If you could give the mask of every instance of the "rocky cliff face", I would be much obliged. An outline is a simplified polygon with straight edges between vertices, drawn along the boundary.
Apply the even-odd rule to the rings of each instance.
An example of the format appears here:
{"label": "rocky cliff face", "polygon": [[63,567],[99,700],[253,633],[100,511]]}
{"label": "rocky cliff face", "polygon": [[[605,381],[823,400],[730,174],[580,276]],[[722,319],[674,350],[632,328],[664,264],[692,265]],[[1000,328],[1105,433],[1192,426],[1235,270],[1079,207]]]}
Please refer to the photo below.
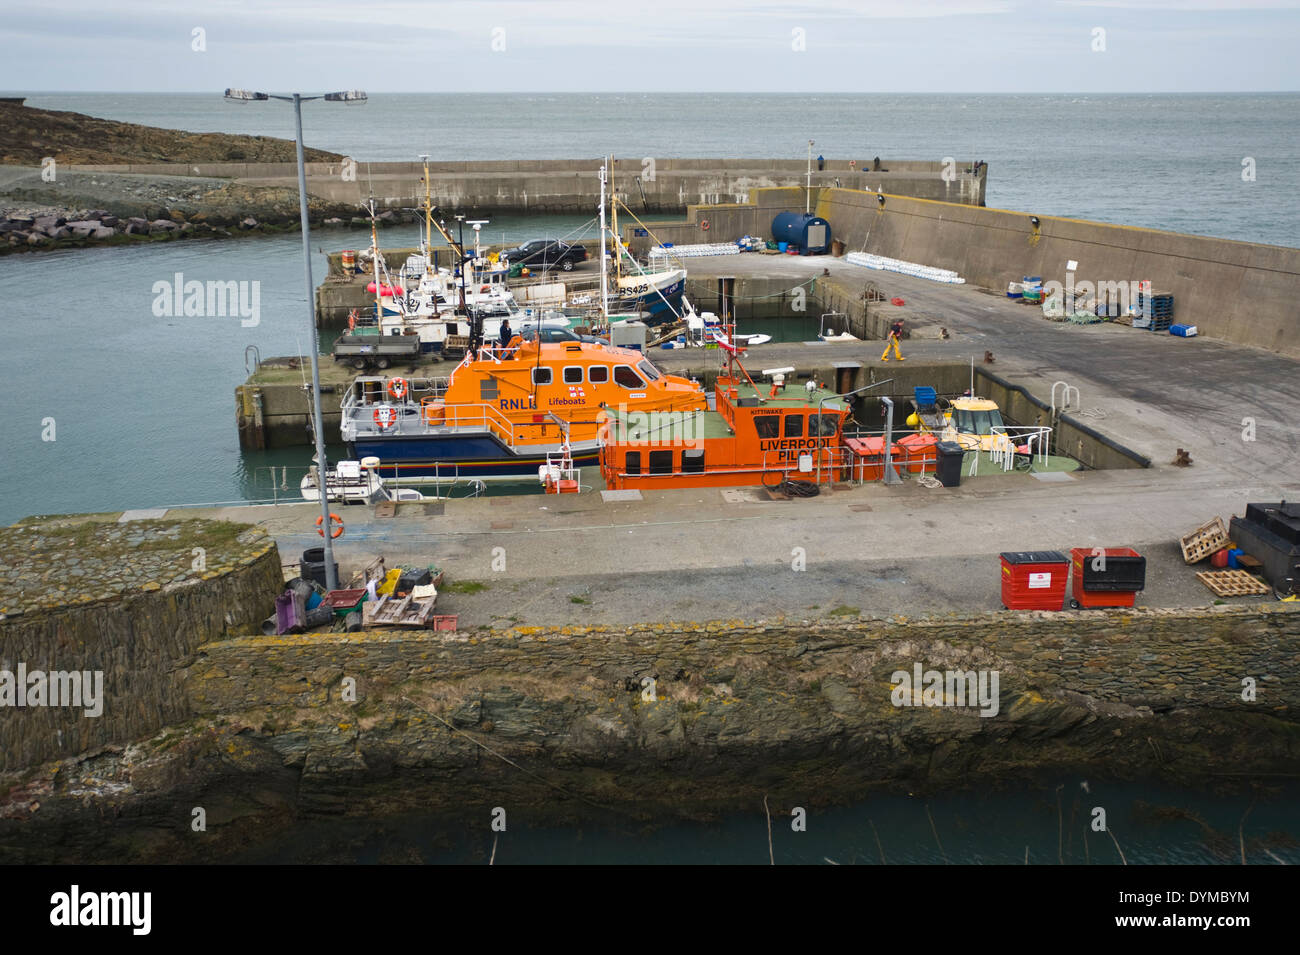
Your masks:
{"label": "rocky cliff face", "polygon": [[[1222,771],[1247,776],[1300,771],[1300,727],[1295,718],[1300,660],[1300,613],[1265,608],[1212,611],[1019,613],[803,627],[735,621],[613,629],[524,630],[491,634],[381,633],[227,640],[203,645],[183,676],[195,718],[144,741],[29,772],[0,807],[0,840],[13,860],[103,857],[102,829],[86,825],[93,814],[117,820],[110,843],[116,858],[216,858],[299,819],[342,813],[380,815],[416,810],[482,819],[496,805],[536,822],[697,817],[771,796],[809,806],[847,800],[884,786],[912,791],[977,785],[1050,771],[1202,781]],[[899,706],[896,672],[922,670],[997,672],[996,714],[984,716],[946,691]],[[207,812],[208,830],[199,837],[189,825],[196,806]]]}
{"label": "rocky cliff face", "polygon": [[[52,157],[61,164],[109,164],[139,162],[223,162],[228,161],[295,162],[296,152],[293,141],[260,136],[186,132],[98,118],[72,112],[44,110],[0,101],[0,164],[39,166],[45,157]],[[329,161],[343,158],[338,154],[308,147],[304,151],[306,161]]]}

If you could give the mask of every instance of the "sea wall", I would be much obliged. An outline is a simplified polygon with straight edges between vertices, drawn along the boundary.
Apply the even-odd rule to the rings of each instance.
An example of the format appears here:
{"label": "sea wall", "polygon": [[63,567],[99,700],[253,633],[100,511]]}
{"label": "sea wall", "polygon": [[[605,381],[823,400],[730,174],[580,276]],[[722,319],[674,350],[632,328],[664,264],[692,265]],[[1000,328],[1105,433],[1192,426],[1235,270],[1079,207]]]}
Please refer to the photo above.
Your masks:
{"label": "sea wall", "polygon": [[95,707],[83,706],[16,706],[16,697],[0,709],[0,773],[151,735],[163,726],[189,718],[192,703],[185,687],[186,669],[200,644],[253,630],[270,611],[283,582],[276,545],[259,528],[202,521],[142,521],[125,523],[82,522],[37,524],[0,529],[0,669],[16,676],[20,665],[26,672],[83,671],[102,674],[102,698]]}
{"label": "sea wall", "polygon": [[[1031,220],[1032,211],[1016,212],[889,195],[846,189],[824,189],[816,200],[815,211],[830,221],[833,233],[851,251],[865,251],[956,271],[970,283],[999,291],[1031,274],[1062,285],[1151,281],[1153,289],[1174,295],[1174,321],[1196,325],[1201,335],[1300,357],[1300,249],[1041,215],[1036,227]],[[774,214],[803,206],[801,190],[758,190],[744,206],[691,206],[685,223],[654,226],[657,237],[679,243],[731,240],[747,233],[768,237]],[[1066,269],[1070,262],[1076,263],[1071,282]]]}
{"label": "sea wall", "polygon": [[[971,774],[988,778],[1025,770],[1085,765],[1116,774],[1162,770],[1197,776],[1229,766],[1242,773],[1300,770],[1300,612],[1269,607],[1052,613],[1012,612],[932,619],[802,624],[734,621],[613,628],[559,628],[461,634],[397,633],[237,639],[201,646],[186,682],[195,714],[255,725],[269,716],[281,730],[245,733],[249,745],[296,753],[307,790],[320,775],[437,770],[442,791],[420,796],[450,806],[467,787],[488,787],[515,775],[503,756],[555,782],[564,777],[599,785],[603,801],[656,802],[670,792],[682,798],[726,799],[731,786],[765,785],[776,776],[772,764],[803,766],[806,783],[844,794],[891,782],[954,785]],[[896,706],[891,698],[892,673],[922,668],[997,671],[1001,682],[996,716],[952,707]],[[1255,681],[1253,702],[1242,699],[1246,678]]]}
{"label": "sea wall", "polygon": [[[523,213],[591,213],[598,201],[600,159],[566,159],[430,162],[432,201],[443,209]],[[772,187],[799,187],[801,196],[807,174],[806,161],[757,158],[690,159],[661,157],[614,160],[610,191],[636,212],[680,212],[693,203],[745,202],[755,190]],[[823,170],[811,173],[812,187],[883,188],[886,192],[979,205],[984,201],[988,165],[973,173],[968,164],[952,168],[930,161],[882,160],[877,171],[872,160],[862,160],[851,170],[847,160],[828,161]],[[371,195],[384,208],[417,206],[424,201],[423,166],[417,162],[308,162],[308,192],[327,202],[357,205]],[[72,166],[72,170],[168,176],[228,178],[247,185],[296,187],[296,167],[291,163],[139,163],[101,166]]]}
{"label": "sea wall", "polygon": [[[504,807],[514,825],[611,824],[701,817],[760,804],[826,806],[882,789],[916,794],[1042,778],[1044,773],[1218,785],[1300,773],[1300,611],[1273,604],[1174,611],[1007,612],[925,619],[676,623],[617,628],[533,628],[465,633],[401,632],[241,638],[202,644],[183,670],[192,719],[129,746],[36,768],[0,795],[0,859],[7,862],[217,860],[315,817],[423,814],[482,828],[496,807]],[[930,697],[894,694],[895,671],[912,672],[922,670],[983,672],[997,711],[985,717],[946,690]],[[207,832],[194,836],[192,806],[205,809]]]}

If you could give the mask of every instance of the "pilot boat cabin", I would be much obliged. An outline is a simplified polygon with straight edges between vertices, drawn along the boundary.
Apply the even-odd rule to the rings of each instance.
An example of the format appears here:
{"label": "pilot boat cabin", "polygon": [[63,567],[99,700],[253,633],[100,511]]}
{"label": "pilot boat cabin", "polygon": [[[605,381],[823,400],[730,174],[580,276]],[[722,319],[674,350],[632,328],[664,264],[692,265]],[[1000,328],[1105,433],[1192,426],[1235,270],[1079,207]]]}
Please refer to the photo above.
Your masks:
{"label": "pilot boat cabin", "polygon": [[607,408],[600,453],[601,474],[608,489],[719,487],[755,485],[775,486],[788,478],[823,483],[846,479],[852,456],[843,443],[843,428],[851,410],[843,398],[825,389],[775,383],[766,388],[755,384],[746,376],[741,379],[722,373],[716,382],[710,411],[645,414]]}

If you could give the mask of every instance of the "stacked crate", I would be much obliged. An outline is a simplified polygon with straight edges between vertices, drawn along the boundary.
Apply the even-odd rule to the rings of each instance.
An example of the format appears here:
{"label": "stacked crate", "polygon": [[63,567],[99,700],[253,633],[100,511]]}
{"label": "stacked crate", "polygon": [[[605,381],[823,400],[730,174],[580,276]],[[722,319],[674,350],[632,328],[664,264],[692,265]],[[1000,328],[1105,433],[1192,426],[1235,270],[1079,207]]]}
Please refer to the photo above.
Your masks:
{"label": "stacked crate", "polygon": [[1168,332],[1173,321],[1174,299],[1172,293],[1156,291],[1150,292],[1143,290],[1138,291],[1138,313],[1148,318],[1150,330],[1158,332]]}

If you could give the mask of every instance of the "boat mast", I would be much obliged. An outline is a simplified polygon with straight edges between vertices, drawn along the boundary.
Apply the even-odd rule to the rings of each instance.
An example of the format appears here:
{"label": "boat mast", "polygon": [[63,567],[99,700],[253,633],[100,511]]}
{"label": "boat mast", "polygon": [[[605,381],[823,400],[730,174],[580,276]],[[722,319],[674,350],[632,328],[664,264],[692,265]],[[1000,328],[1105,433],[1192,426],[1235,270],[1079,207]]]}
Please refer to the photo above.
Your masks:
{"label": "boat mast", "polygon": [[601,311],[604,324],[608,327],[609,321],[607,277],[606,228],[605,214],[606,196],[606,182],[608,166],[607,162],[599,169],[600,189],[599,220],[601,275]]}
{"label": "boat mast", "polygon": [[431,192],[428,164],[428,155],[423,153],[420,157],[423,161],[424,181],[426,194],[425,199],[425,211],[426,227],[425,244],[426,266],[426,275],[433,275],[432,254],[432,237]]}
{"label": "boat mast", "polygon": [[617,284],[621,278],[621,261],[622,245],[618,230],[617,215],[617,198],[612,176],[612,163],[611,165],[610,189],[611,197],[611,208],[612,218],[611,235],[614,245],[615,269],[615,279]]}
{"label": "boat mast", "polygon": [[379,249],[377,239],[377,231],[374,202],[372,198],[369,203],[372,238],[372,262],[375,290],[375,311],[376,327],[381,324],[382,314],[379,257]]}

